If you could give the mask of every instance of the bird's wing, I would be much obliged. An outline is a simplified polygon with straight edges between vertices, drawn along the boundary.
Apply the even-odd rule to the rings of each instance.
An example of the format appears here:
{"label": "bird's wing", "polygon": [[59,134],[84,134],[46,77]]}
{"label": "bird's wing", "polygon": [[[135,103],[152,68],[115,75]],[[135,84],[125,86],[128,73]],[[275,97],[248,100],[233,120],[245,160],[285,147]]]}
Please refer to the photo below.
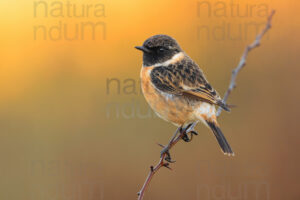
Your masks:
{"label": "bird's wing", "polygon": [[156,88],[161,91],[166,93],[178,95],[182,95],[188,98],[204,101],[224,107],[220,105],[222,101],[220,97],[217,92],[213,89],[206,79],[202,71],[193,61],[189,60],[182,60],[182,61],[173,65],[165,66],[159,66],[154,68],[151,72],[151,81]]}

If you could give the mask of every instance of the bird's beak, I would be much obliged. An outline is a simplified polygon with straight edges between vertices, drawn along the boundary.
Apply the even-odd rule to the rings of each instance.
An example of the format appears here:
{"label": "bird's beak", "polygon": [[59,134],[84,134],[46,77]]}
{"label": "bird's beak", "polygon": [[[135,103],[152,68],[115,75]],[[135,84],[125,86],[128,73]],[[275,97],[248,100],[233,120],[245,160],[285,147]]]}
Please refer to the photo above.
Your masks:
{"label": "bird's beak", "polygon": [[152,52],[150,50],[143,46],[135,46],[135,48],[139,50],[144,52],[148,53]]}

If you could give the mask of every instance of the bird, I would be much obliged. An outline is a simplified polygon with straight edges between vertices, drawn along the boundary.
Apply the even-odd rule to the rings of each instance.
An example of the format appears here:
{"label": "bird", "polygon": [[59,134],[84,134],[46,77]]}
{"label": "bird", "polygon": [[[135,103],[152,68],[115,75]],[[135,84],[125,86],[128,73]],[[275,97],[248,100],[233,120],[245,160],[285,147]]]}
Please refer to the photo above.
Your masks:
{"label": "bird", "polygon": [[207,80],[203,72],[200,68],[182,49],[176,40],[170,36],[162,34],[152,36],[145,40],[142,46],[136,46],[135,48],[143,52],[143,62],[140,74],[142,91],[145,98],[149,105],[160,118],[172,123],[183,130],[188,127],[193,123],[201,122],[211,129],[223,153],[229,156],[234,156],[234,152],[223,134],[217,121],[216,110],[216,105],[226,111],[230,112],[230,106],[224,103],[220,96]]}

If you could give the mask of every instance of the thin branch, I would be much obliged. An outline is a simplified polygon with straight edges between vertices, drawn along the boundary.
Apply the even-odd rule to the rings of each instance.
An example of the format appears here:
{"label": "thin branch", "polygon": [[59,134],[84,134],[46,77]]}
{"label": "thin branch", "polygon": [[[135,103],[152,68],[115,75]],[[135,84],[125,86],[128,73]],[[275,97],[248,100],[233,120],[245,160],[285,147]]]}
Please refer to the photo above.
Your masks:
{"label": "thin branch", "polygon": [[[171,170],[172,170],[169,166],[170,162],[175,162],[173,161],[165,162],[167,156],[171,156],[167,154],[169,154],[169,150],[176,144],[180,141],[185,134],[190,132],[193,131],[194,127],[195,127],[196,123],[192,123],[185,131],[180,132],[180,127],[178,128],[174,134],[174,135],[166,147],[162,146],[163,147],[165,148],[165,153],[162,154],[160,159],[158,163],[155,167],[151,166],[150,167],[150,171],[142,188],[138,193],[138,200],[142,200],[144,196],[144,194],[151,180],[154,175],[161,167],[165,167]],[[191,136],[192,138],[192,133]]]}
{"label": "thin branch", "polygon": [[[150,169],[150,171],[142,188],[138,193],[138,200],[142,200],[144,196],[144,194],[152,178],[157,171],[162,167],[166,167],[170,169],[169,167],[169,163],[165,162],[164,161],[167,155],[167,153],[163,153],[165,154],[162,154],[160,159],[158,163],[155,167],[151,166]],[[168,150],[169,150],[181,139],[183,135],[181,134],[177,136],[178,132],[179,132],[179,128],[178,128],[175,133],[174,136],[170,141],[168,146]]]}
{"label": "thin branch", "polygon": [[[160,159],[157,165],[153,167],[153,166],[150,167],[150,171],[141,189],[138,193],[138,200],[142,200],[144,196],[146,190],[149,185],[150,182],[154,175],[161,167],[165,167],[169,169],[171,169],[169,166],[170,162],[172,163],[171,159],[169,162],[165,162],[166,158],[170,158],[169,151],[176,143],[182,139],[184,135],[190,132],[192,132],[196,124],[197,123],[192,123],[188,129],[184,131],[180,131],[180,128],[177,129],[174,135],[166,147],[165,147],[161,145],[160,146],[164,147],[164,153],[162,154]],[[272,10],[271,14],[269,16],[265,27],[260,34],[258,34],[254,42],[246,47],[238,65],[232,72],[231,81],[229,87],[224,96],[223,100],[224,104],[233,90],[236,86],[236,80],[237,76],[241,69],[245,66],[247,57],[248,57],[248,53],[253,49],[259,46],[262,38],[271,27],[271,23],[273,15],[275,14],[275,10]],[[217,112],[218,117],[221,113],[222,109],[220,107]],[[194,134],[191,134],[191,138],[192,136]]]}
{"label": "thin branch", "polygon": [[[238,65],[232,72],[231,80],[227,91],[226,92],[223,99],[223,102],[226,103],[230,94],[236,86],[236,80],[237,76],[240,71],[246,64],[246,60],[248,56],[248,53],[255,48],[260,46],[261,40],[262,38],[271,27],[271,23],[274,13],[275,15],[275,10],[272,10],[270,15],[269,16],[265,27],[260,34],[257,35],[255,41],[251,44],[246,47]],[[217,112],[217,116],[221,115],[222,109],[223,108],[219,107]]]}

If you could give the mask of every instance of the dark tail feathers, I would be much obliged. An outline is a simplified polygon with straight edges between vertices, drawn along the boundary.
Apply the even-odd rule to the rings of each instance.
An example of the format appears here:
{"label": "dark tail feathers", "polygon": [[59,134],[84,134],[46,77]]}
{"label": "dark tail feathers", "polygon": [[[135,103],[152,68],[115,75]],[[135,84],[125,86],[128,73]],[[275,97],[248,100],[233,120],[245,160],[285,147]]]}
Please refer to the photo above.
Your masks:
{"label": "dark tail feathers", "polygon": [[234,156],[234,152],[232,150],[226,139],[221,130],[216,123],[210,121],[206,121],[208,125],[212,130],[222,150],[224,154],[230,156]]}

